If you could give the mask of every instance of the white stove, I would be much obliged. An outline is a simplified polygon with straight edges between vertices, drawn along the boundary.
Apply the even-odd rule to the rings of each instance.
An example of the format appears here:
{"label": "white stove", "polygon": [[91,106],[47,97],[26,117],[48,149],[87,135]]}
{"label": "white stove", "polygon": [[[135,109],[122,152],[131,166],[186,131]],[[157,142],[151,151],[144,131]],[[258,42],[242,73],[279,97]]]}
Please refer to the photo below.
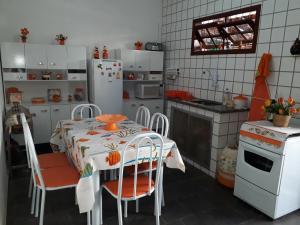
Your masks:
{"label": "white stove", "polygon": [[240,137],[234,194],[236,196],[253,206],[267,215],[274,219],[278,218],[300,208],[300,127],[292,127],[284,128],[274,127],[272,123],[267,121],[257,121],[255,122],[245,122],[242,126],[240,132]]}

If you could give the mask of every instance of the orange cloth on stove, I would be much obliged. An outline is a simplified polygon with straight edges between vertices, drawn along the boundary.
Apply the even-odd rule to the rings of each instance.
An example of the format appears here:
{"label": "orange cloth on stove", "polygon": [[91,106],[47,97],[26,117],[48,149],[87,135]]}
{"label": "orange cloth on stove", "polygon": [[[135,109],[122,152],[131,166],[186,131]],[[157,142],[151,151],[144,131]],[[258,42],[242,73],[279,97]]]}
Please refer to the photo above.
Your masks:
{"label": "orange cloth on stove", "polygon": [[270,74],[270,64],[272,56],[272,55],[268,53],[264,53],[262,57],[261,58],[257,71],[257,73],[255,85],[252,96],[248,121],[252,121],[263,120],[265,119],[265,115],[263,110],[262,107],[264,104],[265,100],[270,99],[270,95],[266,79]]}

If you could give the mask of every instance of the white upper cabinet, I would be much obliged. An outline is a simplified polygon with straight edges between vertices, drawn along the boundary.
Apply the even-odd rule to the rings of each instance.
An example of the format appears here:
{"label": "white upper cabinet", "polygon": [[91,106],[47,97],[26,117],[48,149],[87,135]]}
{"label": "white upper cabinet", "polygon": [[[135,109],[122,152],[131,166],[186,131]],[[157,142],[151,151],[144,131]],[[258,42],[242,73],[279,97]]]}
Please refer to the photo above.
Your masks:
{"label": "white upper cabinet", "polygon": [[87,66],[86,57],[86,49],[85,47],[77,46],[67,46],[67,67],[68,69],[81,70],[86,70]]}
{"label": "white upper cabinet", "polygon": [[26,68],[31,69],[47,69],[47,63],[48,65],[47,56],[47,47],[46,45],[38,44],[25,44],[25,54]]}
{"label": "white upper cabinet", "polygon": [[66,47],[61,45],[49,45],[48,44],[47,49],[48,68],[49,69],[67,69],[67,54]]}
{"label": "white upper cabinet", "polygon": [[164,52],[163,54],[163,52],[155,51],[149,51],[148,53],[150,57],[150,69],[148,70],[153,71],[163,71]]}
{"label": "white upper cabinet", "polygon": [[137,71],[149,71],[150,67],[150,62],[149,53],[150,52],[146,51],[135,50],[135,66]]}
{"label": "white upper cabinet", "polygon": [[119,52],[121,53],[120,54],[119,58],[123,61],[123,68],[126,72],[127,69],[127,71],[134,70],[136,69],[135,64],[135,51],[131,50],[123,50]]}
{"label": "white upper cabinet", "polygon": [[24,46],[24,44],[20,43],[19,43],[2,43],[1,45],[1,49],[2,67],[5,68],[25,68]]}

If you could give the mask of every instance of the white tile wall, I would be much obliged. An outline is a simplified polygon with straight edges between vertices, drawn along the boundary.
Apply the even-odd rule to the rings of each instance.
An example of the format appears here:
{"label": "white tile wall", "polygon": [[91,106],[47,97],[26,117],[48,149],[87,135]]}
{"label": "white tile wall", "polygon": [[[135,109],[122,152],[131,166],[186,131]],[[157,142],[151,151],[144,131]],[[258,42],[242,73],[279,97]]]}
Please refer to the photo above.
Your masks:
{"label": "white tile wall", "polygon": [[[163,0],[163,12],[162,41],[166,49],[166,67],[178,67],[182,70],[178,80],[167,82],[167,88],[188,90],[198,97],[220,101],[222,99],[223,91],[227,88],[232,91],[234,95],[240,94],[242,92],[251,97],[256,70],[261,56],[265,52],[270,52],[273,56],[271,68],[271,74],[268,80],[272,97],[287,97],[291,95],[296,98],[296,102],[300,102],[300,96],[299,92],[300,82],[300,57],[291,56],[289,50],[293,42],[299,34],[300,28],[300,0]],[[252,54],[190,56],[191,41],[192,23],[193,19],[199,18],[256,4],[262,4],[262,12],[256,53]],[[211,87],[208,74],[202,74],[202,71],[210,70],[217,69],[219,76],[219,83],[218,87]]]}

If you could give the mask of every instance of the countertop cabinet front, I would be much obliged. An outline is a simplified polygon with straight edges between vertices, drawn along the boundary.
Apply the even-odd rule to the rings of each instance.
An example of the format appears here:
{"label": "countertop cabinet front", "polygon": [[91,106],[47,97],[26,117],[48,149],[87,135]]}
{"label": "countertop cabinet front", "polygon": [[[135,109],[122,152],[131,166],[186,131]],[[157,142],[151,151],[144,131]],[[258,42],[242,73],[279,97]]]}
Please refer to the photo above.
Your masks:
{"label": "countertop cabinet front", "polygon": [[51,45],[47,46],[48,67],[48,69],[67,69],[67,52],[65,46],[55,45]]}
{"label": "countertop cabinet front", "polygon": [[47,47],[46,45],[36,44],[25,44],[25,54],[26,68],[31,69],[47,69]]}
{"label": "countertop cabinet front", "polygon": [[57,124],[60,120],[63,120],[70,119],[70,105],[51,105],[51,120],[52,126],[51,124],[52,130],[53,132],[55,128],[56,128]]}
{"label": "countertop cabinet front", "polygon": [[5,68],[25,68],[24,49],[24,44],[20,43],[3,43],[1,46],[1,51],[2,67]]}
{"label": "countertop cabinet front", "polygon": [[48,106],[30,106],[30,113],[32,114],[33,122],[33,132],[34,140],[35,144],[46,143],[48,143],[50,139],[51,135],[51,128],[50,107]]}
{"label": "countertop cabinet front", "polygon": [[124,115],[125,115],[131,120],[135,120],[136,113],[139,106],[139,103],[136,101],[124,101],[123,104],[123,111]]}

